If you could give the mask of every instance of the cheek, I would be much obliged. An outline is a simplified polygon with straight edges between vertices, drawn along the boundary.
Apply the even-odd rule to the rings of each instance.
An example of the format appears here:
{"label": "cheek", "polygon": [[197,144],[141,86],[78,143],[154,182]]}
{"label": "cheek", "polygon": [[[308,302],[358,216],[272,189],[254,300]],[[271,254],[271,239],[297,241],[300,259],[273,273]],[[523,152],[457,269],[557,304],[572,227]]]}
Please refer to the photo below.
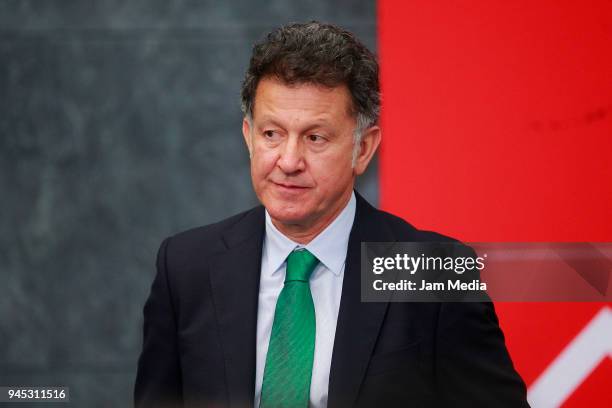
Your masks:
{"label": "cheek", "polygon": [[252,174],[259,179],[265,178],[274,168],[276,161],[276,155],[272,152],[261,149],[256,149],[251,160],[251,166]]}
{"label": "cheek", "polygon": [[345,184],[346,180],[350,179],[352,176],[351,162],[341,155],[334,155],[336,156],[323,158],[313,161],[311,167],[311,174],[317,181],[318,186],[327,191],[332,190]]}

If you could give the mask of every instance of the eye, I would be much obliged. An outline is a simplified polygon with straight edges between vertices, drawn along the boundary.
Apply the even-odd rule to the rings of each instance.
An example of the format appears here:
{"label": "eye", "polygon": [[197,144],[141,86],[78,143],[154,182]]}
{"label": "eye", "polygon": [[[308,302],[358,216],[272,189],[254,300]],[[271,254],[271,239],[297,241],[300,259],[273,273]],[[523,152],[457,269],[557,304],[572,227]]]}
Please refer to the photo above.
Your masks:
{"label": "eye", "polygon": [[325,140],[326,139],[322,136],[315,134],[311,134],[307,136],[307,139],[311,142],[319,144],[324,142]]}
{"label": "eye", "polygon": [[272,130],[265,130],[263,133],[264,138],[268,140],[277,140],[280,136],[276,131]]}

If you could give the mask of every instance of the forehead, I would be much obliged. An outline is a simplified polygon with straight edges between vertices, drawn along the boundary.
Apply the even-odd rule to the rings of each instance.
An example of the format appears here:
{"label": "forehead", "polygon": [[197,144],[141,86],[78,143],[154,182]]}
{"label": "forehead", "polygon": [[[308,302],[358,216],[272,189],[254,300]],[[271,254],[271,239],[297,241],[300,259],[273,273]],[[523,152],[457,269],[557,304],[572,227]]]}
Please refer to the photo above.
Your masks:
{"label": "forehead", "polygon": [[293,114],[303,116],[313,115],[329,117],[335,120],[342,119],[352,119],[352,101],[348,87],[344,84],[331,88],[319,84],[307,83],[288,84],[272,77],[264,77],[259,81],[254,98],[253,115],[254,119],[260,115],[269,114],[289,115]]}

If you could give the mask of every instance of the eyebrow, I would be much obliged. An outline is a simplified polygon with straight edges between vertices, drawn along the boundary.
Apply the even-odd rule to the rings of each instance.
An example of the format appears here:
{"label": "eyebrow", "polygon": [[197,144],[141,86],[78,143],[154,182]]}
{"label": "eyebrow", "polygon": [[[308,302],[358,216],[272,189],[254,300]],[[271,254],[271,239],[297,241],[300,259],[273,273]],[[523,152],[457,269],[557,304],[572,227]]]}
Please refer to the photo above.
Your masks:
{"label": "eyebrow", "polygon": [[275,126],[283,128],[285,127],[282,125],[273,118],[271,117],[265,116],[258,121],[258,123],[263,125],[272,124]]}
{"label": "eyebrow", "polygon": [[[301,131],[301,133],[307,132],[316,128],[323,128],[327,129],[331,127],[331,122],[318,117],[314,122],[314,123],[310,125]],[[259,120],[260,124],[256,127],[261,127],[270,124],[285,129],[285,126],[273,118],[268,116],[264,116]]]}

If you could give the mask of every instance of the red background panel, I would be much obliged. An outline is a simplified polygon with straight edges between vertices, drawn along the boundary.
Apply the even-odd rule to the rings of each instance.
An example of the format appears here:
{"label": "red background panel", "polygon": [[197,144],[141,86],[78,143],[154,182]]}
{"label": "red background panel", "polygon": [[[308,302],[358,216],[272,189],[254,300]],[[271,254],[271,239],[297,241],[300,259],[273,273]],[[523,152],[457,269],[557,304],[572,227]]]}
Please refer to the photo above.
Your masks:
{"label": "red background panel", "polygon": [[[380,206],[414,223],[419,228],[435,230],[465,241],[612,241],[612,1],[600,0],[586,2],[560,1],[466,2],[379,1],[378,6],[383,111],[382,115],[383,139],[380,155]],[[496,305],[513,359],[527,383],[531,384],[603,305],[597,304],[504,304]],[[586,399],[577,392],[566,402],[572,406]],[[608,363],[591,376],[596,378],[610,374]]]}
{"label": "red background panel", "polygon": [[584,384],[575,391],[566,402],[565,406],[580,407],[612,407],[612,393],[610,390],[610,381],[612,378],[612,360],[608,358],[607,360],[602,361],[585,382]]}

